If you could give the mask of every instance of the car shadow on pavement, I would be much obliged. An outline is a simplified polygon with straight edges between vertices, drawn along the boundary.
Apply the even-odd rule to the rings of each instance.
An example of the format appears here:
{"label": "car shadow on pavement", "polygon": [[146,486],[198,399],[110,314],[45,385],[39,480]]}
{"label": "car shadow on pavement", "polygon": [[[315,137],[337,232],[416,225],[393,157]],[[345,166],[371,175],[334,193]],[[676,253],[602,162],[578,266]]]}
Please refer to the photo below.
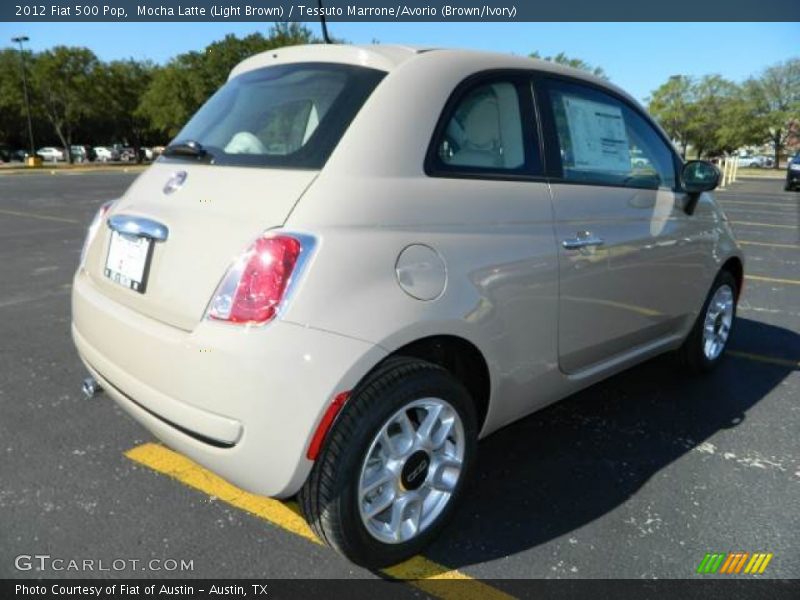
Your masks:
{"label": "car shadow on pavement", "polygon": [[[737,427],[748,418],[746,413],[798,367],[774,365],[728,355],[711,375],[695,377],[682,373],[672,355],[664,355],[573,395],[488,437],[479,447],[476,469],[452,524],[426,553],[427,557],[455,568],[516,554],[569,533],[598,518],[625,502],[661,469],[697,447],[719,430]],[[730,349],[796,359],[800,354],[800,335],[787,329],[739,318],[732,334]]]}

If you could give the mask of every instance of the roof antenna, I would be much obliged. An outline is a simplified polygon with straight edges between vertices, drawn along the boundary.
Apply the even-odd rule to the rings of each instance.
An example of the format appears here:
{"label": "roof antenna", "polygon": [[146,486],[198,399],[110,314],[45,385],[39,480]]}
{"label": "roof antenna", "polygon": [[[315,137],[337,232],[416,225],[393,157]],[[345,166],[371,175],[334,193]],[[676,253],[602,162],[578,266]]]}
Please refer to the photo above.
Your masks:
{"label": "roof antenna", "polygon": [[331,44],[332,42],[329,36],[327,28],[326,19],[323,7],[322,0],[318,0],[318,6],[320,10],[320,17],[323,39],[326,44]]}

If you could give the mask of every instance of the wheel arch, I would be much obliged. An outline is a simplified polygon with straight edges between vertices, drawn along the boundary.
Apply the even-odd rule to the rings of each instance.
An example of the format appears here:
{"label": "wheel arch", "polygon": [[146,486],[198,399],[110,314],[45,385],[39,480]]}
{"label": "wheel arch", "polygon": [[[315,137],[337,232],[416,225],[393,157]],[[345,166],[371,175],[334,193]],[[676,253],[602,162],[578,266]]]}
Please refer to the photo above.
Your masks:
{"label": "wheel arch", "polygon": [[424,337],[405,342],[392,350],[364,376],[366,378],[382,366],[386,361],[400,356],[416,358],[438,365],[446,370],[467,389],[474,403],[478,420],[478,431],[482,429],[489,411],[492,381],[489,366],[483,354],[475,344],[463,337],[452,334],[439,334]]}
{"label": "wheel arch", "polygon": [[725,261],[719,271],[728,271],[734,276],[737,286],[737,301],[741,294],[744,282],[744,268],[743,261],[737,256],[732,256]]}

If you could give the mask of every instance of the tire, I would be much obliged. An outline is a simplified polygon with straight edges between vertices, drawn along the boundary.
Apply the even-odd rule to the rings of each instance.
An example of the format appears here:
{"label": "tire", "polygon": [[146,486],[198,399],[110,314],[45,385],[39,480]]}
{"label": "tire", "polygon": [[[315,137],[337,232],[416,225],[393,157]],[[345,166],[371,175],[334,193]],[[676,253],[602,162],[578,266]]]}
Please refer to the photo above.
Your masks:
{"label": "tire", "polygon": [[[418,553],[442,531],[460,499],[474,460],[477,436],[477,419],[473,401],[464,386],[441,367],[418,359],[397,357],[386,361],[356,387],[329,432],[322,449],[298,498],[303,514],[320,539],[357,564],[374,569],[398,563]],[[421,448],[419,431],[426,417],[434,413],[437,405],[452,423],[439,449],[429,452]],[[439,468],[447,452],[454,457],[460,448],[462,460],[460,470],[456,472],[455,467]],[[432,417],[434,425],[430,440],[434,447],[444,431],[442,422]],[[399,429],[396,421],[402,413],[409,418],[405,421],[415,428],[414,436]],[[387,459],[390,449],[379,436],[386,429],[397,458]],[[432,488],[436,472],[451,475],[438,484],[451,491]],[[397,447],[413,439],[414,443],[403,458]],[[402,525],[394,530],[398,537],[392,540],[392,516],[404,516],[396,521]],[[376,513],[372,519],[362,514],[374,505]],[[368,492],[369,484],[381,479],[385,482]],[[412,514],[417,514],[418,527],[414,530]],[[376,471],[384,473],[386,478],[375,475]],[[425,503],[414,499],[424,497]]]}
{"label": "tire", "polygon": [[[684,343],[678,351],[678,357],[682,365],[690,371],[696,374],[709,373],[721,360],[727,347],[735,320],[738,295],[738,286],[735,278],[729,270],[721,270],[717,276],[704,303],[701,311],[692,329]],[[721,338],[716,339],[717,343],[711,340],[712,334],[711,330],[706,337],[706,327],[711,325],[715,334],[719,334]],[[714,314],[720,307],[720,303],[725,303],[726,308],[714,318]],[[712,307],[712,300],[716,301]]]}

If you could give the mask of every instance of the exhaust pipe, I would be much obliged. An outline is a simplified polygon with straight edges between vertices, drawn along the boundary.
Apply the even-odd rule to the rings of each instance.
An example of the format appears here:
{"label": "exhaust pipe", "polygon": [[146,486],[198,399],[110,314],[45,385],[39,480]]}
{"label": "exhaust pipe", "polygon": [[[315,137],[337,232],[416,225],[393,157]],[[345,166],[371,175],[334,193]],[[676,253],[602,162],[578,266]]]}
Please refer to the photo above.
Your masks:
{"label": "exhaust pipe", "polygon": [[102,392],[102,388],[95,378],[90,376],[84,379],[82,383],[81,390],[84,396],[89,399]]}

